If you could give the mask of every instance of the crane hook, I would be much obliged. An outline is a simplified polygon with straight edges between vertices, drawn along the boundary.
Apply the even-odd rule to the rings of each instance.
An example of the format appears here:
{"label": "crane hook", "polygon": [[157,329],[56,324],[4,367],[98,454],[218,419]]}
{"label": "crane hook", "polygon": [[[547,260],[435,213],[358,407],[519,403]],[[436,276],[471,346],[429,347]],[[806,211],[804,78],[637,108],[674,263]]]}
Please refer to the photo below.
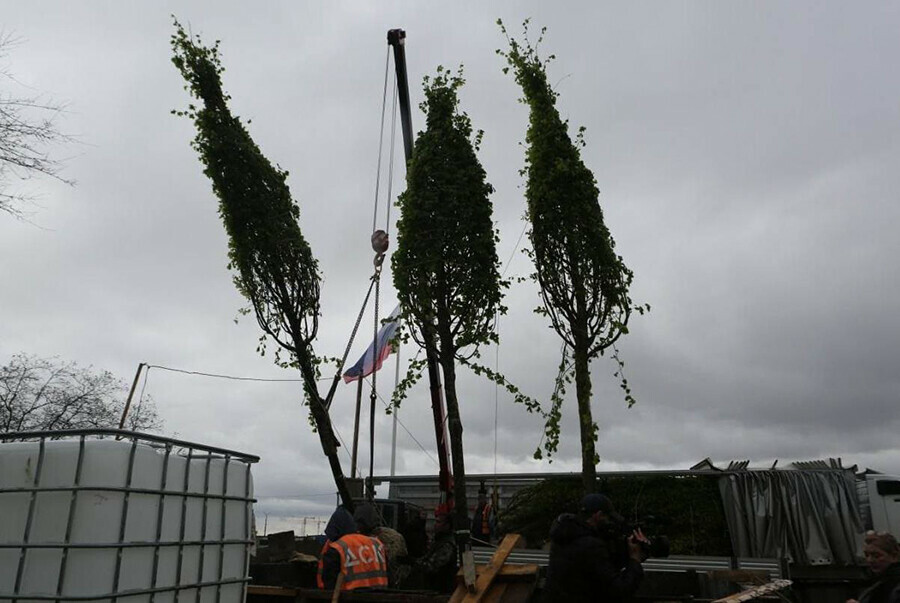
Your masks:
{"label": "crane hook", "polygon": [[376,254],[374,260],[374,264],[376,268],[380,268],[383,262],[387,250],[389,246],[389,236],[384,230],[378,229],[371,235],[371,245]]}

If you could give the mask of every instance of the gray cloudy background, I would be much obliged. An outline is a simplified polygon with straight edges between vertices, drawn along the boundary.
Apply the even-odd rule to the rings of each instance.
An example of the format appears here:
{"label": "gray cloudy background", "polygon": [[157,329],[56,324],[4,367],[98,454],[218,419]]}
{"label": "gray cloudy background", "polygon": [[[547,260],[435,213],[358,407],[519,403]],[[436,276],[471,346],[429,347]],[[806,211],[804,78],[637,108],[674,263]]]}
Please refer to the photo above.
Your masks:
{"label": "gray cloudy background", "polygon": [[[592,363],[601,468],[684,468],[703,458],[785,462],[832,456],[885,471],[900,472],[897,405],[900,340],[898,313],[900,98],[896,62],[900,52],[900,6],[892,3],[443,3],[410,1],[369,3],[5,2],[1,29],[24,40],[5,60],[20,82],[69,104],[60,127],[81,141],[58,151],[76,188],[45,180],[26,183],[41,198],[35,226],[0,214],[0,362],[18,351],[73,360],[131,378],[139,362],[252,377],[295,378],[255,353],[258,329],[252,316],[233,322],[242,303],[226,268],[226,239],[211,188],[190,145],[193,124],[168,112],[190,102],[170,58],[171,12],[207,40],[222,39],[225,86],[264,154],[291,172],[289,183],[301,210],[301,226],[322,266],[324,315],[315,351],[332,357],[341,354],[371,273],[371,227],[387,28],[405,27],[413,103],[419,103],[421,77],[439,66],[467,66],[461,104],[485,135],[480,157],[497,192],[492,196],[502,262],[511,257],[509,275],[527,274],[530,261],[514,248],[523,228],[522,146],[528,114],[494,50],[505,43],[494,22],[500,16],[515,34],[525,16],[550,29],[540,50],[559,56],[550,68],[563,116],[588,129],[584,160],[597,177],[606,220],[634,277],[633,297],[654,310],[634,320],[620,347],[638,404],[626,410],[609,358]],[[165,421],[165,434],[261,455],[255,474],[258,512],[282,517],[329,514],[334,490],[317,438],[308,427],[298,384],[235,382],[152,370],[146,386]],[[506,297],[510,313],[500,322],[501,347],[484,350],[484,358],[532,395],[547,400],[558,363],[559,339],[531,310],[539,302],[534,284],[515,284]],[[531,459],[543,426],[501,392],[498,398],[497,471],[577,470],[580,466],[573,400],[564,408],[563,445],[553,465]],[[494,471],[495,387],[466,374],[460,384],[468,471]],[[427,385],[416,388],[399,416],[427,454],[401,428],[398,438],[398,474],[436,473]],[[332,410],[338,430],[349,439],[355,386],[342,386]],[[389,471],[390,419],[379,412],[376,474]],[[396,303],[389,277],[384,280],[383,314]],[[393,358],[378,383],[393,382]],[[352,351],[353,361],[366,345],[362,337]],[[403,185],[399,167],[393,194]]]}

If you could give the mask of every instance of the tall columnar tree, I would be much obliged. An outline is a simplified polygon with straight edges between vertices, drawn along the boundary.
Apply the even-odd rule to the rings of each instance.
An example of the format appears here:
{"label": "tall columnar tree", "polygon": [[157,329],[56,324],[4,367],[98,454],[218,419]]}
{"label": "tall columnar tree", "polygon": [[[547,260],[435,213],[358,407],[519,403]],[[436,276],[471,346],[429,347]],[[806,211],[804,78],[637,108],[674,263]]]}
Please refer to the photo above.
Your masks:
{"label": "tall columnar tree", "polygon": [[232,115],[228,105],[230,98],[222,89],[221,75],[223,71],[217,41],[212,47],[204,46],[199,38],[188,36],[176,20],[176,31],[172,38],[173,62],[187,82],[186,88],[201,104],[175,113],[191,117],[198,131],[192,145],[198,153],[219,200],[219,212],[229,237],[229,268],[234,271],[234,282],[238,290],[249,300],[261,330],[292,356],[290,363],[298,367],[302,376],[307,403],[324,452],[328,458],[336,485],[344,504],[353,508],[337,454],[336,441],[324,399],[317,387],[317,358],[311,346],[318,329],[320,284],[318,265],[298,225],[299,211],[286,183],[288,173],[271,164],[261,152],[238,117]]}
{"label": "tall columnar tree", "polygon": [[[573,142],[568,133],[567,122],[562,120],[556,107],[557,94],[549,84],[546,69],[550,59],[543,61],[528,41],[521,43],[507,35],[509,51],[498,51],[508,62],[507,72],[511,69],[523,93],[522,101],[529,106],[525,174],[527,181],[526,194],[531,252],[541,293],[542,309],[573,356],[582,453],[583,484],[587,491],[596,488],[596,443],[598,428],[592,416],[589,362],[615,343],[626,330],[633,307],[628,293],[633,275],[615,250],[615,243],[605,223],[598,199],[599,193],[594,176],[582,161],[580,150],[584,145],[582,127]],[[549,415],[547,435],[554,448],[559,428],[559,408],[557,399]],[[628,403],[634,402],[624,381]],[[561,369],[565,372],[565,356]]]}
{"label": "tall columnar tree", "polygon": [[507,285],[500,278],[496,248],[497,234],[492,221],[492,207],[489,197],[493,190],[476,155],[482,136],[482,131],[474,132],[469,117],[459,109],[458,91],[463,84],[462,70],[453,74],[439,67],[435,76],[424,80],[425,100],[420,107],[427,115],[425,130],[418,135],[407,175],[407,189],[398,200],[402,211],[398,226],[398,246],[392,258],[394,284],[411,324],[413,336],[420,345],[437,355],[444,377],[454,484],[454,501],[458,522],[467,519],[465,468],[463,452],[463,430],[456,387],[456,362],[466,360],[476,353],[480,345],[496,339],[492,329],[496,313],[506,311],[502,304],[502,289]]}

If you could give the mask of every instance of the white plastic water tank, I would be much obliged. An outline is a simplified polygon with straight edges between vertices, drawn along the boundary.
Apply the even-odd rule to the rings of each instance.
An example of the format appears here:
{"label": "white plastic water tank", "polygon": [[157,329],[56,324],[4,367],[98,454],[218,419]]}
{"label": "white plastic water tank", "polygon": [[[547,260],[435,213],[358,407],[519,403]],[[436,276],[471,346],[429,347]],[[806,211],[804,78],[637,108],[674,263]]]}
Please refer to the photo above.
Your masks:
{"label": "white plastic water tank", "polygon": [[244,597],[252,535],[252,481],[249,467],[257,457],[153,436],[105,430],[87,432],[47,432],[43,434],[5,434],[0,445],[0,600],[39,601],[77,597],[100,601],[125,597],[129,603],[191,601],[240,603]]}

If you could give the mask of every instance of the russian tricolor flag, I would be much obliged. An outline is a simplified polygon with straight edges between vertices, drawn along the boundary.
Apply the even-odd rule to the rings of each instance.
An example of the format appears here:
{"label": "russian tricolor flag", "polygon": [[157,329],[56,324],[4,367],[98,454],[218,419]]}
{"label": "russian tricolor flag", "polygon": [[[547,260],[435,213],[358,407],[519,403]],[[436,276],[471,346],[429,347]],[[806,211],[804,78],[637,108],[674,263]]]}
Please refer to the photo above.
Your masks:
{"label": "russian tricolor flag", "polygon": [[371,344],[357,362],[343,374],[343,380],[347,383],[361,379],[380,369],[384,361],[390,354],[392,350],[391,340],[400,324],[400,306],[398,305],[389,316],[389,321],[384,324],[378,333],[376,341]]}

